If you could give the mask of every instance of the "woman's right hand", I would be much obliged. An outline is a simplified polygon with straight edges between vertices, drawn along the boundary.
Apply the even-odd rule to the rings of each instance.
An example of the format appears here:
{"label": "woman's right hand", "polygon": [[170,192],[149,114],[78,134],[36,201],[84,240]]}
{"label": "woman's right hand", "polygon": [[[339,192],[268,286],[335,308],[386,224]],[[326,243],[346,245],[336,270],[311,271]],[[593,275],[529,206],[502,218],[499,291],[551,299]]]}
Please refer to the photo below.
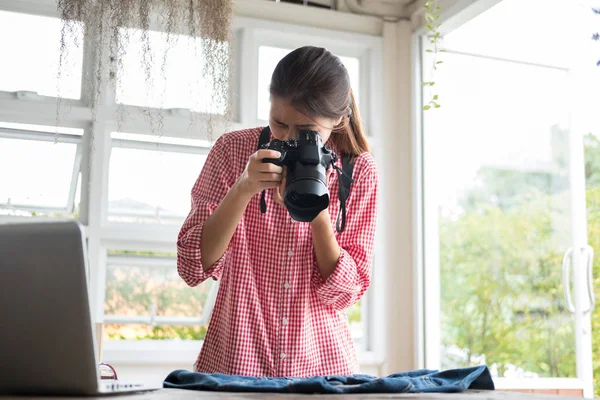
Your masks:
{"label": "woman's right hand", "polygon": [[283,168],[272,163],[261,161],[265,158],[278,158],[282,155],[278,151],[265,149],[261,149],[251,155],[244,171],[240,176],[236,184],[242,193],[252,196],[260,192],[265,189],[278,187],[283,179]]}

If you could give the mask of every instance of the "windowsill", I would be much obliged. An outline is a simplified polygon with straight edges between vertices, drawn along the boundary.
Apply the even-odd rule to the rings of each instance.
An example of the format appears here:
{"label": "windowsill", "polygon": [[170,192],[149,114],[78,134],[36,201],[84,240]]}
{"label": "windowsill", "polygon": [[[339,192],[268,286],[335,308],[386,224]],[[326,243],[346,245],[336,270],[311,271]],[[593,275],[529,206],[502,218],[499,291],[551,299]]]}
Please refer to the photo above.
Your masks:
{"label": "windowsill", "polygon": [[[190,369],[197,357],[202,345],[202,341],[182,340],[140,340],[136,341],[114,340],[105,340],[103,344],[103,352],[102,361],[109,363],[120,364],[141,365],[190,365]],[[358,352],[359,362],[361,366],[378,367],[383,364],[383,358],[374,352],[370,351]]]}

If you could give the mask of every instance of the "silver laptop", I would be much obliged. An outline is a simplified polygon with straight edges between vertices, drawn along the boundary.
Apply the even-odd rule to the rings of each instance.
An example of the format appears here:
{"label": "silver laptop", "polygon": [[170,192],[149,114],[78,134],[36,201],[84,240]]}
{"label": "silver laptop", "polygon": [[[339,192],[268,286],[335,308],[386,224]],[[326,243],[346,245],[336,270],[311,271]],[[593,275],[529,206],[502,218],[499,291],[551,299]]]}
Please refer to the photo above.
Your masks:
{"label": "silver laptop", "polygon": [[33,222],[0,225],[0,394],[94,395],[158,389],[162,383],[153,385],[115,380],[100,380],[88,294],[88,271],[85,241],[81,226],[75,221],[58,222]]}

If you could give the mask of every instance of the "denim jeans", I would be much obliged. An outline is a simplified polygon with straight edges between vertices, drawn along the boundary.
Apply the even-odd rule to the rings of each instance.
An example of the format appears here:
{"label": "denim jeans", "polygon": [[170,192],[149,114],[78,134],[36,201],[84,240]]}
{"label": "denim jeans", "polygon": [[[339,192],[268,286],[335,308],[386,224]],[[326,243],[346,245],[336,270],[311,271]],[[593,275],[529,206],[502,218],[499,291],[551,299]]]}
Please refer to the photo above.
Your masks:
{"label": "denim jeans", "polygon": [[306,378],[254,377],[219,374],[209,374],[179,370],[172,371],[166,378],[163,384],[164,388],[172,388],[207,391],[242,392],[302,393],[309,394],[387,393],[461,392],[468,389],[489,390],[494,390],[494,384],[487,366],[481,366],[441,371],[424,369],[392,374],[386,377],[378,377],[360,374],[350,375],[331,375]]}

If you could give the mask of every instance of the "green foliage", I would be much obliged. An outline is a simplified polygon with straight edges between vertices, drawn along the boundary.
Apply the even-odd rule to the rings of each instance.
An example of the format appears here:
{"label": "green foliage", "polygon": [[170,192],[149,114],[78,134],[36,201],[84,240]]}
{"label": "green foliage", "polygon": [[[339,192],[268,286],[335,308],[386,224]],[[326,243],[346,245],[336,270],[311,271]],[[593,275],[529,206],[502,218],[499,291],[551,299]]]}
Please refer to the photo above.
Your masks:
{"label": "green foliage", "polygon": [[457,219],[442,221],[440,228],[440,252],[443,346],[457,346],[465,351],[465,358],[456,364],[466,366],[480,363],[479,356],[485,355],[486,364],[495,364],[501,376],[509,363],[543,376],[573,377],[575,372],[572,316],[564,309],[561,280],[562,253],[556,251],[553,223],[546,206],[547,200],[543,196],[508,210],[495,206],[469,212]]}
{"label": "green foliage", "polygon": [[[424,5],[425,11],[425,19],[426,25],[429,35],[429,43],[434,47],[425,50],[426,53],[431,53],[432,57],[432,73],[431,79],[433,79],[434,71],[436,71],[438,65],[443,63],[443,61],[438,60],[438,54],[442,51],[439,47],[439,40],[441,36],[439,29],[441,25],[439,22],[441,15],[441,8],[438,4],[438,0],[426,0]],[[432,93],[431,99],[423,106],[423,110],[428,110],[432,108],[438,108],[441,106],[438,102],[439,98],[438,94]],[[425,87],[430,87],[432,91],[435,84],[434,81],[425,81],[421,84]]]}
{"label": "green foliage", "polygon": [[347,309],[346,312],[348,319],[350,323],[360,323],[361,321],[361,302],[359,301]]}
{"label": "green foliage", "polygon": [[[208,281],[197,287],[188,287],[177,274],[174,259],[171,267],[147,265],[136,265],[134,257],[130,266],[112,265],[107,268],[105,310],[105,315],[136,316],[149,316],[153,307],[157,316],[200,317],[203,307],[208,295],[212,281]],[[206,332],[206,327],[197,326],[191,327],[128,325],[106,325],[105,330],[108,338],[115,339],[203,339]]]}
{"label": "green foliage", "polygon": [[[524,172],[487,168],[479,171],[478,180],[480,184],[466,195],[461,204],[462,210],[458,216],[440,219],[440,247],[442,336],[444,368],[466,366],[484,362],[496,368],[499,376],[503,376],[508,368],[517,368],[544,377],[576,377],[574,318],[565,308],[561,278],[562,254],[570,246],[568,182],[564,155],[555,154],[555,167],[552,173]],[[600,140],[589,134],[585,139],[588,229],[589,243],[596,250],[600,250]],[[600,393],[600,309],[595,308],[592,317],[594,376],[596,394]],[[600,257],[596,257],[593,264],[594,288],[600,287]]]}

